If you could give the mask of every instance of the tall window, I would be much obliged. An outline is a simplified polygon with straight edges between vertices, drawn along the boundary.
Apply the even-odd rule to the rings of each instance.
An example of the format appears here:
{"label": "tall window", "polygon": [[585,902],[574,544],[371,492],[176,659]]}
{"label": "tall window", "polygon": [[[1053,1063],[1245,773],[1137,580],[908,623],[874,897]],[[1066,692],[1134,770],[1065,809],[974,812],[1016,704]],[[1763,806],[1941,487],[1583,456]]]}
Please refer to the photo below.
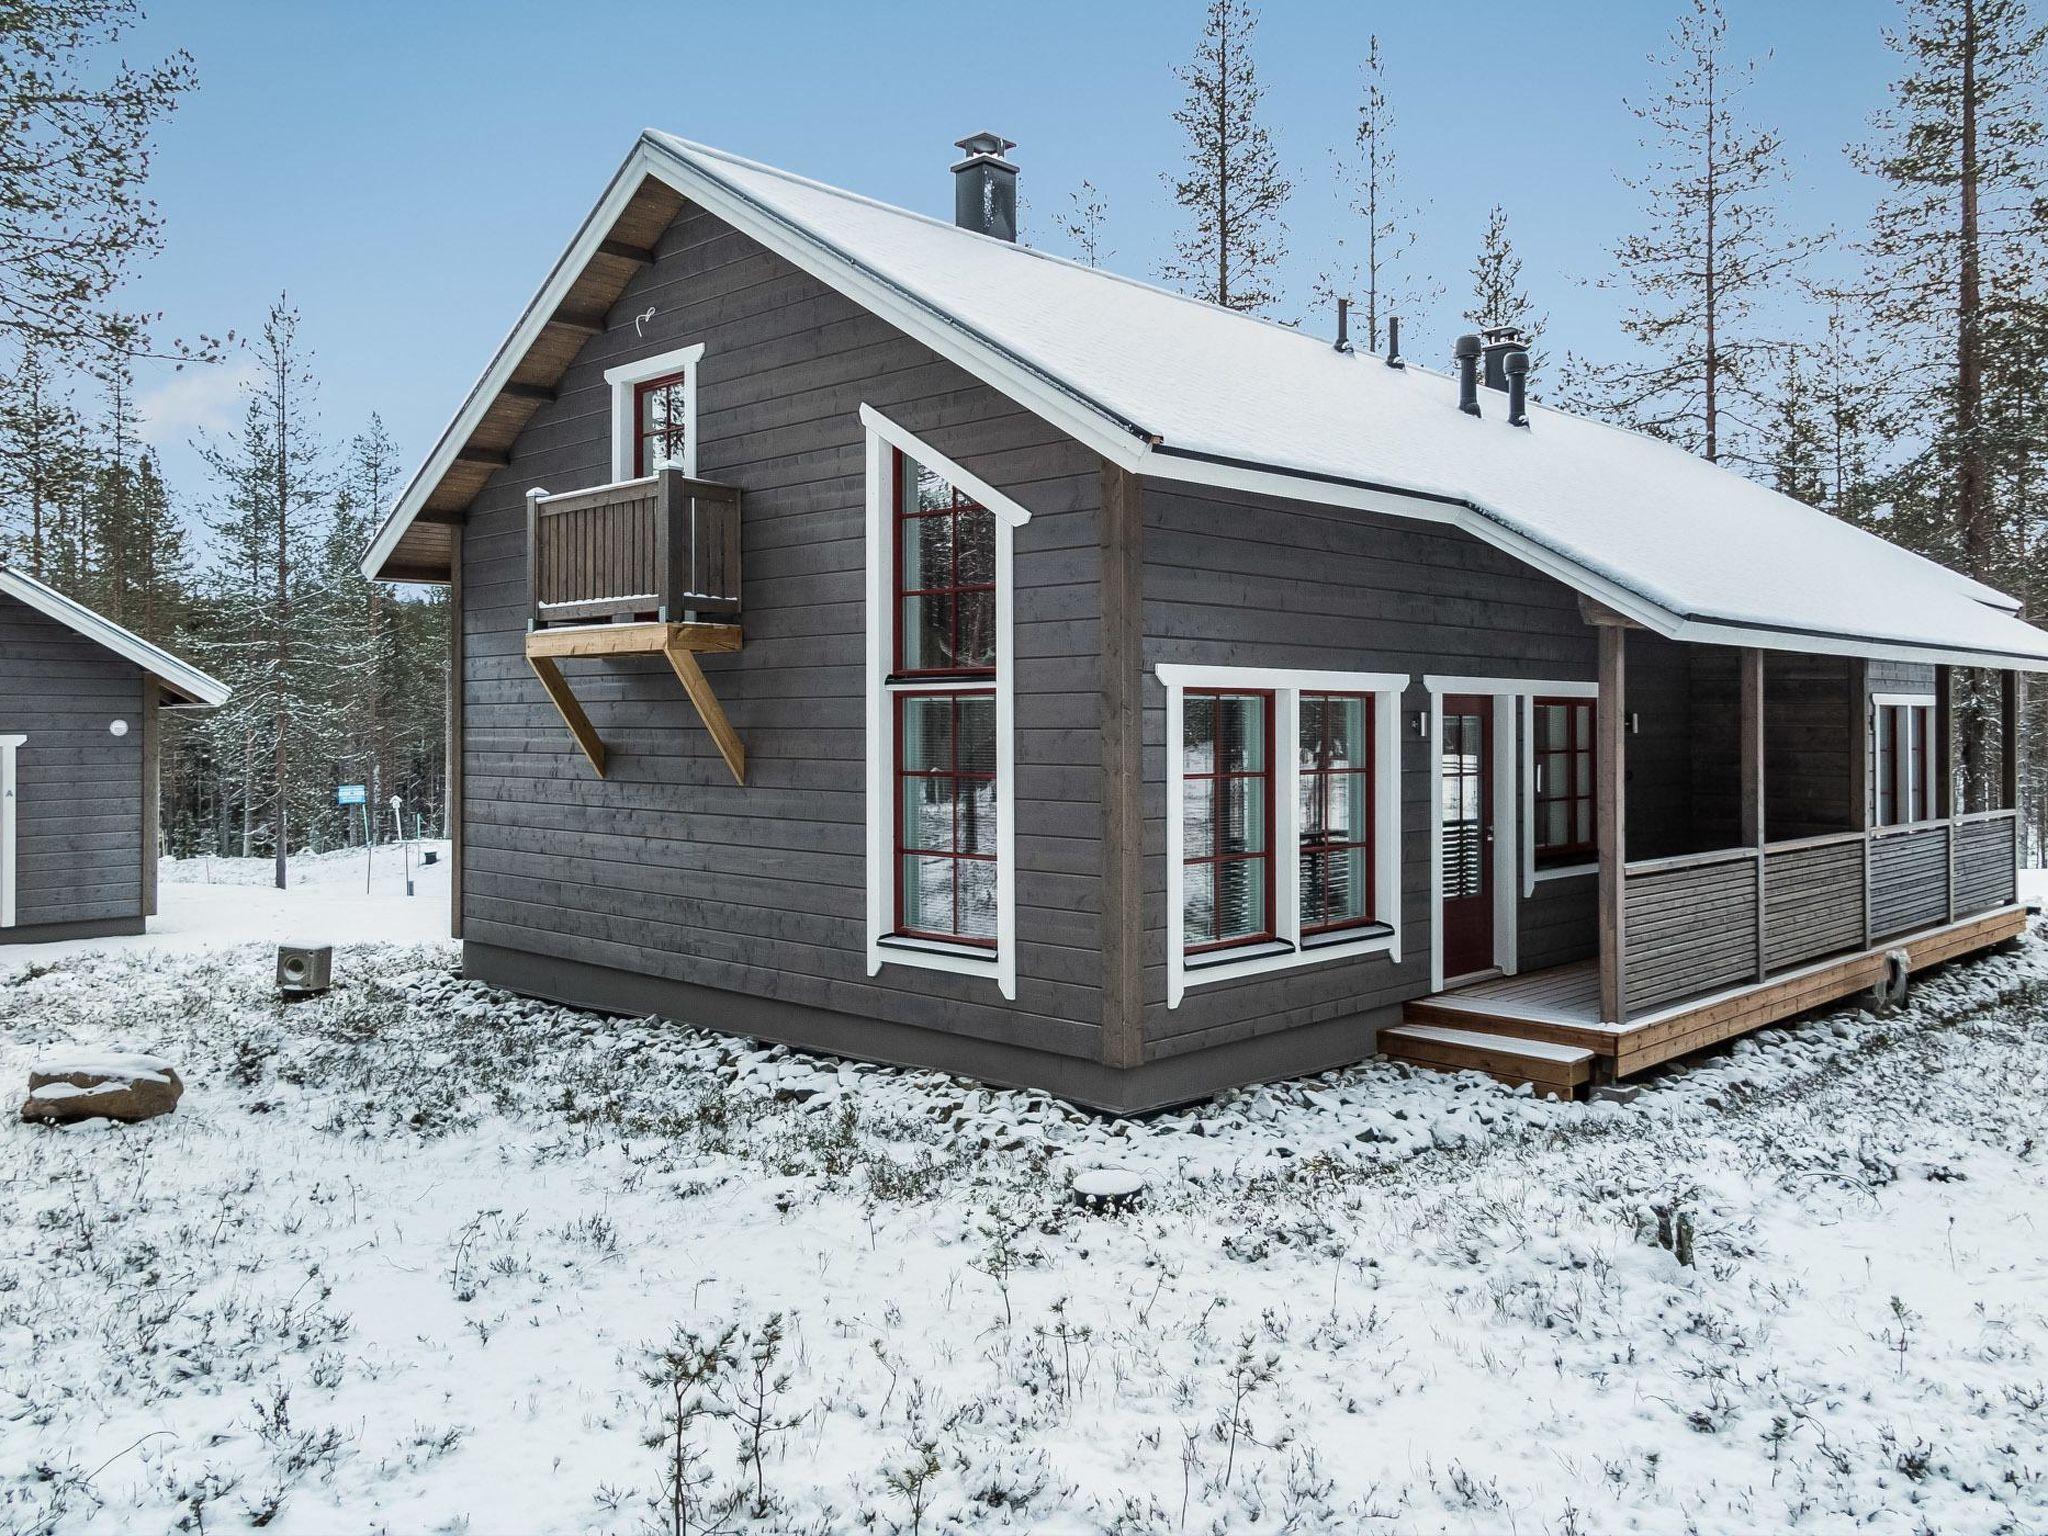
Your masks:
{"label": "tall window", "polygon": [[635,440],[633,472],[635,479],[670,467],[686,469],[690,462],[689,443],[688,378],[681,372],[637,383],[634,387]]}
{"label": "tall window", "polygon": [[1188,690],[1183,703],[1182,821],[1183,825],[1183,921],[1187,953],[1194,954],[1273,938],[1273,892],[1272,694]]}
{"label": "tall window", "polygon": [[996,521],[991,513],[947,481],[900,451],[895,453],[897,631],[895,669],[901,675],[981,674],[995,671]]}
{"label": "tall window", "polygon": [[1880,825],[1897,825],[1929,820],[1937,814],[1938,804],[1933,792],[1934,736],[1934,707],[1931,701],[1880,702],[1875,713],[1876,822]]}
{"label": "tall window", "polygon": [[1373,701],[1369,695],[1303,692],[1299,702],[1299,818],[1301,933],[1306,937],[1369,924],[1374,918],[1372,836]]}
{"label": "tall window", "polygon": [[869,974],[897,965],[991,978],[1005,997],[1015,999],[1017,963],[1015,882],[1014,701],[1010,607],[1014,530],[1031,519],[1027,509],[865,405],[861,409],[868,450],[866,519],[867,955]]}
{"label": "tall window", "polygon": [[896,696],[897,764],[897,930],[900,934],[994,947],[997,935],[997,796],[994,692],[962,692],[900,693]]}
{"label": "tall window", "polygon": [[1595,701],[1587,699],[1540,698],[1533,701],[1532,720],[1534,853],[1537,865],[1575,863],[1594,857],[1596,844]]}

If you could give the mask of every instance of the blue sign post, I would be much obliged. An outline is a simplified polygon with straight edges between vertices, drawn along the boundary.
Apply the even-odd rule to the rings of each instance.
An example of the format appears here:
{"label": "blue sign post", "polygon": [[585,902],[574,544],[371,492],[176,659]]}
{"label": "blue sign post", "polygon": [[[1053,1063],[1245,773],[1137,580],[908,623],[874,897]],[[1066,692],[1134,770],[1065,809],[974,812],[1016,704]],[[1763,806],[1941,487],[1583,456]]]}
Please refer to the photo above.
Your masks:
{"label": "blue sign post", "polygon": [[367,801],[366,785],[361,784],[343,784],[336,787],[336,803],[343,806],[364,805]]}
{"label": "blue sign post", "polygon": [[341,806],[357,806],[362,807],[366,854],[366,894],[370,893],[373,873],[374,847],[374,834],[368,803],[366,786],[362,784],[338,784],[336,790],[336,805]]}

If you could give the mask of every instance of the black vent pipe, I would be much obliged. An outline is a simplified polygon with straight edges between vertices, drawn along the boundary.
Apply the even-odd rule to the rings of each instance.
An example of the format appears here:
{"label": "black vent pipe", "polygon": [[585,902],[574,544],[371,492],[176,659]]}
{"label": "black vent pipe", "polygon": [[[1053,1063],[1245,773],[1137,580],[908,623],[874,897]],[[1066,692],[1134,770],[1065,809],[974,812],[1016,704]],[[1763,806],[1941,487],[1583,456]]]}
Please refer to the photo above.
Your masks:
{"label": "black vent pipe", "polygon": [[1477,369],[1481,351],[1481,343],[1478,335],[1466,334],[1458,337],[1454,344],[1454,357],[1457,367],[1460,412],[1476,417],[1482,414],[1477,395],[1478,388]]}
{"label": "black vent pipe", "polygon": [[1511,426],[1528,428],[1526,385],[1530,366],[1530,356],[1526,349],[1517,349],[1507,353],[1502,362],[1509,397],[1508,421]]}
{"label": "black vent pipe", "polygon": [[1386,365],[1391,368],[1404,368],[1405,363],[1400,354],[1400,323],[1398,317],[1388,317],[1388,338],[1386,360]]}
{"label": "black vent pipe", "polygon": [[1337,332],[1334,346],[1336,351],[1347,354],[1353,351],[1348,334],[1348,315],[1350,300],[1341,296],[1337,301]]}

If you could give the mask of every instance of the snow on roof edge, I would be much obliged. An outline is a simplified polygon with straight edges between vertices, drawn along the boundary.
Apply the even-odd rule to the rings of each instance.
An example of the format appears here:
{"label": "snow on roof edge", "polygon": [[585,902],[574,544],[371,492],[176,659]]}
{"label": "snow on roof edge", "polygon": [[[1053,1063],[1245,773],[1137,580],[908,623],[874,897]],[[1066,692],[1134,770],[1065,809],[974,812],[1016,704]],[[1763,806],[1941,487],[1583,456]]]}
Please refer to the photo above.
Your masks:
{"label": "snow on roof edge", "polygon": [[132,662],[196,706],[212,708],[225,703],[232,691],[223,683],[37,579],[6,565],[0,565],[0,591]]}

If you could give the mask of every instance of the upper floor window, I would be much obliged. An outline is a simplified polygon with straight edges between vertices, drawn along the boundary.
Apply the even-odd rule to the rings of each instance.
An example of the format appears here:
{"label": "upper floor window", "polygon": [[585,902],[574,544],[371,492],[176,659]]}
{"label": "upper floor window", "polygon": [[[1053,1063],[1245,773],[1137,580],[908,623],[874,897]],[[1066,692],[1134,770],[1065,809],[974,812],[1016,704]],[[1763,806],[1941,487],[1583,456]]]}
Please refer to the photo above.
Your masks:
{"label": "upper floor window", "polygon": [[1878,825],[1900,825],[1929,820],[1939,813],[1933,790],[1934,738],[1934,705],[1932,699],[1910,698],[1879,699],[1874,712],[1875,794],[1875,820]]}
{"label": "upper floor window", "polygon": [[1533,845],[1537,865],[1583,862],[1594,857],[1596,849],[1595,702],[1590,699],[1538,698],[1532,702],[1531,749],[1533,756]]}
{"label": "upper floor window", "polygon": [[679,372],[634,385],[635,405],[634,477],[642,477],[670,467],[687,471],[692,458],[689,451],[692,426],[688,407],[689,383],[687,375]]}
{"label": "upper floor window", "polygon": [[694,478],[697,473],[697,375],[705,347],[698,344],[641,358],[606,370],[604,377],[612,393],[612,477],[616,482],[639,478],[672,468]]}
{"label": "upper floor window", "polygon": [[893,456],[896,517],[896,673],[906,675],[989,673],[996,669],[996,518],[955,485],[898,449]]}

